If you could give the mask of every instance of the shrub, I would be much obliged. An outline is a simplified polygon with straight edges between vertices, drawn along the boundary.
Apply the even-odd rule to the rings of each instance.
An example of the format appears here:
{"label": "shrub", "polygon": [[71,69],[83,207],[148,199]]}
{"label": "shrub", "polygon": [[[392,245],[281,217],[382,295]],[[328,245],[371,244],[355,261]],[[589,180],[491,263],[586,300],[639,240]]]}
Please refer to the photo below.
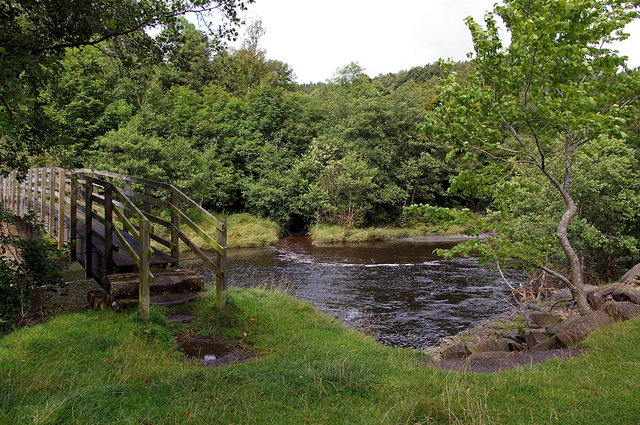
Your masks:
{"label": "shrub", "polygon": [[402,225],[406,226],[419,225],[445,225],[456,224],[461,225],[469,223],[472,218],[470,210],[466,208],[455,209],[424,204],[415,204],[403,208],[400,220]]}
{"label": "shrub", "polygon": [[50,240],[46,238],[42,229],[33,216],[19,218],[3,208],[0,203],[0,333],[5,333],[13,329],[24,317],[31,302],[31,290],[37,286],[52,285],[60,285],[62,281],[62,269],[64,265],[61,259],[62,253]]}

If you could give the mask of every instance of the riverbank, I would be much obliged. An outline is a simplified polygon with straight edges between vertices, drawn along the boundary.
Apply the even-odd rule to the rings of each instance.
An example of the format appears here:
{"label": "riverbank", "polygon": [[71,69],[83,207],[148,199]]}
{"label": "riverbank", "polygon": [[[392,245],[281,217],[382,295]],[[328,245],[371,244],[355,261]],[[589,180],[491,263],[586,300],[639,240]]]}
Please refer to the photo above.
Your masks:
{"label": "riverbank", "polygon": [[[247,248],[268,246],[275,245],[279,240],[283,233],[282,227],[272,220],[262,218],[246,213],[238,213],[227,215],[216,215],[216,217],[227,220],[228,229],[227,234],[228,239],[227,243],[229,248]],[[188,237],[198,246],[206,250],[212,249],[197,233],[185,225],[183,230]],[[206,229],[209,234],[214,234],[213,229],[210,224],[203,219],[196,222],[201,228]]]}
{"label": "riverbank", "polygon": [[[429,368],[426,355],[417,351],[387,347],[318,313],[313,307],[280,293],[257,290],[230,289],[228,310],[221,314],[215,310],[212,294],[177,310],[153,309],[151,322],[141,322],[134,312],[114,313],[110,311],[76,313],[60,316],[39,326],[23,329],[0,339],[0,423],[53,423],[256,424],[387,424],[400,423],[461,424],[590,423],[633,424],[640,418],[640,408],[635,401],[640,394],[637,366],[640,362],[640,321],[618,323],[599,330],[582,343],[584,355],[568,360],[555,360],[495,374],[465,374]],[[176,349],[176,336],[198,334],[232,341],[249,349],[255,357],[243,363],[208,368],[184,359]],[[166,318],[166,314],[195,314],[191,324],[172,324]]]}
{"label": "riverbank", "polygon": [[[315,242],[321,243],[368,242],[389,240],[403,238],[429,236],[443,236],[460,235],[467,227],[460,225],[451,225],[445,229],[441,226],[428,226],[424,225],[408,227],[395,227],[391,226],[359,228],[347,228],[340,226],[324,224],[311,225],[308,236]],[[228,247],[233,248],[244,248],[263,247],[276,245],[284,234],[282,227],[272,220],[262,218],[246,213],[238,213],[229,215],[216,215],[221,218],[226,218],[228,223]],[[211,249],[204,240],[195,232],[188,228],[184,228],[185,233],[199,246],[205,249]],[[196,223],[204,229],[210,227],[208,223],[202,220]]]}
{"label": "riverbank", "polygon": [[315,241],[321,243],[367,242],[380,241],[401,238],[428,236],[434,236],[455,235],[460,234],[465,230],[465,226],[451,225],[445,230],[440,226],[428,226],[424,225],[409,227],[378,227],[356,228],[348,228],[340,226],[323,224],[318,224],[311,226],[309,233],[310,237]]}

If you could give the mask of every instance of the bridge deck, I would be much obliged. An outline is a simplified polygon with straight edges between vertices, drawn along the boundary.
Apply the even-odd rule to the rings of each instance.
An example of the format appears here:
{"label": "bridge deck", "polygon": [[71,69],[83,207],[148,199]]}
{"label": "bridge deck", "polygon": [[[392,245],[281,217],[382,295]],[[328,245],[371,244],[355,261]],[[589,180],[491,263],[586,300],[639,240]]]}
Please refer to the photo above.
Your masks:
{"label": "bridge deck", "polygon": [[[96,219],[92,220],[92,232],[100,236],[92,238],[92,252],[94,260],[92,273],[97,280],[101,281],[106,272],[105,264],[105,245],[102,240],[105,236],[105,226]],[[113,273],[128,273],[134,271],[137,267],[134,260],[124,247],[118,235],[114,231],[112,235],[113,253]],[[78,243],[76,249],[76,255],[79,262],[84,266],[84,255],[86,235],[85,230],[85,216],[83,212],[77,211],[77,235]],[[157,267],[172,267],[177,266],[178,260],[163,252],[157,249],[152,247],[153,254],[150,259],[150,265]],[[136,250],[138,250],[139,245],[135,237],[125,232],[122,232],[128,243]]]}

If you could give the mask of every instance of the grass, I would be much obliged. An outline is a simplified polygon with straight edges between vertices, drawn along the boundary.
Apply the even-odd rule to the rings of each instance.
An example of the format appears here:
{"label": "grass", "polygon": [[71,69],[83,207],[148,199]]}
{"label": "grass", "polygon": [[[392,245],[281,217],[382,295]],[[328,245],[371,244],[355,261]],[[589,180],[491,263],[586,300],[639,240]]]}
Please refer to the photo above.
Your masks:
{"label": "grass", "polygon": [[[60,316],[42,325],[18,331],[0,339],[0,423],[19,424],[365,424],[627,424],[640,422],[640,352],[640,320],[625,322],[598,331],[585,341],[586,355],[569,360],[554,360],[517,370],[487,375],[447,372],[425,366],[423,354],[411,350],[386,347],[318,313],[314,308],[279,292],[233,289],[229,291],[229,307],[222,315],[215,310],[212,294],[187,306],[197,317],[190,325],[171,325],[164,317],[164,310],[153,308],[151,322],[143,323],[133,312],[115,313],[108,311],[78,313]],[[206,369],[181,358],[174,349],[174,334],[195,333],[242,341],[260,356],[245,363]]]}
{"label": "grass", "polygon": [[[278,242],[282,229],[277,223],[268,219],[261,218],[245,213],[238,213],[226,216],[220,215],[215,216],[219,218],[226,218],[228,225],[227,235],[228,239],[228,246],[232,248],[270,246]],[[181,226],[183,231],[196,245],[207,250],[212,249],[197,233],[187,226]],[[215,229],[205,220],[200,218],[194,220],[196,224],[206,231],[210,235],[215,235]]]}
{"label": "grass", "polygon": [[420,236],[433,235],[446,235],[459,234],[463,232],[465,228],[464,226],[453,225],[448,227],[446,231],[442,230],[442,226],[418,226],[403,228],[405,227],[378,227],[356,228],[347,228],[340,226],[323,224],[313,225],[310,231],[310,235],[315,241],[326,243],[355,242],[363,242],[387,240],[396,238]]}

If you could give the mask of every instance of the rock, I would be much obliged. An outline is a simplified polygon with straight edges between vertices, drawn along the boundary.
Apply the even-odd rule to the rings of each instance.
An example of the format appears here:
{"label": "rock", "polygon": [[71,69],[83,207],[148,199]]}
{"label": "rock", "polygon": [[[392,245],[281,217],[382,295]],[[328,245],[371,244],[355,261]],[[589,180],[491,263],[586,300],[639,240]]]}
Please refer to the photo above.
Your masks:
{"label": "rock", "polygon": [[525,339],[528,347],[530,348],[536,346],[542,342],[547,339],[547,337],[544,332],[545,331],[539,330],[527,330],[525,333]]}
{"label": "rock", "polygon": [[466,370],[471,371],[494,372],[511,369],[518,366],[514,353],[506,352],[484,352],[471,355],[465,362]]}
{"label": "rock", "polygon": [[609,296],[616,301],[630,301],[637,304],[640,304],[640,290],[631,287],[621,283],[601,287],[589,292],[588,296],[605,298]]}
{"label": "rock", "polygon": [[491,360],[498,360],[513,359],[514,353],[502,351],[489,351],[485,352],[475,353],[469,356],[468,359],[470,361],[483,359],[482,360],[490,359]]}
{"label": "rock", "polygon": [[526,341],[525,340],[524,331],[520,331],[516,332],[512,332],[502,336],[504,336],[504,338],[510,339],[516,342],[522,343]]}
{"label": "rock", "polygon": [[89,291],[87,294],[87,300],[89,305],[91,309],[96,310],[102,310],[110,308],[109,300],[108,294],[104,291],[99,290],[95,291]]}
{"label": "rock", "polygon": [[585,316],[578,316],[567,319],[560,323],[555,329],[555,336],[557,341],[563,346],[569,346],[578,342],[585,338],[591,332],[599,328],[614,322],[612,318],[609,315],[602,311],[596,311]]}
{"label": "rock", "polygon": [[620,283],[625,284],[633,284],[637,285],[640,284],[640,263],[638,263],[628,271],[624,274],[620,280]]}
{"label": "rock", "polygon": [[533,351],[539,351],[554,350],[560,348],[561,348],[561,346],[555,336],[551,336],[538,344],[534,346],[530,346],[530,350]]}
{"label": "rock", "polygon": [[524,302],[523,307],[529,310],[537,311],[541,311],[541,307],[536,303],[531,301],[529,301],[525,303]]}
{"label": "rock", "polygon": [[636,304],[629,302],[624,301],[620,302],[611,301],[605,304],[603,310],[616,321],[622,321],[640,317],[640,306]]}
{"label": "rock", "polygon": [[474,343],[468,343],[467,346],[468,349],[472,354],[484,352],[509,351],[508,343],[506,343],[503,338],[500,342],[494,338],[487,338]]}
{"label": "rock", "polygon": [[560,317],[549,313],[537,312],[532,312],[529,316],[529,320],[533,326],[531,327],[541,328],[545,328],[550,326],[561,322],[563,320]]}
{"label": "rock", "polygon": [[509,351],[520,351],[524,348],[523,347],[522,343],[521,343],[516,340],[509,338],[499,338],[498,341],[499,344],[506,344],[508,348]]}
{"label": "rock", "polygon": [[472,353],[468,348],[465,342],[460,342],[450,346],[443,350],[441,354],[442,358],[446,360],[451,359],[459,359],[467,356]]}

